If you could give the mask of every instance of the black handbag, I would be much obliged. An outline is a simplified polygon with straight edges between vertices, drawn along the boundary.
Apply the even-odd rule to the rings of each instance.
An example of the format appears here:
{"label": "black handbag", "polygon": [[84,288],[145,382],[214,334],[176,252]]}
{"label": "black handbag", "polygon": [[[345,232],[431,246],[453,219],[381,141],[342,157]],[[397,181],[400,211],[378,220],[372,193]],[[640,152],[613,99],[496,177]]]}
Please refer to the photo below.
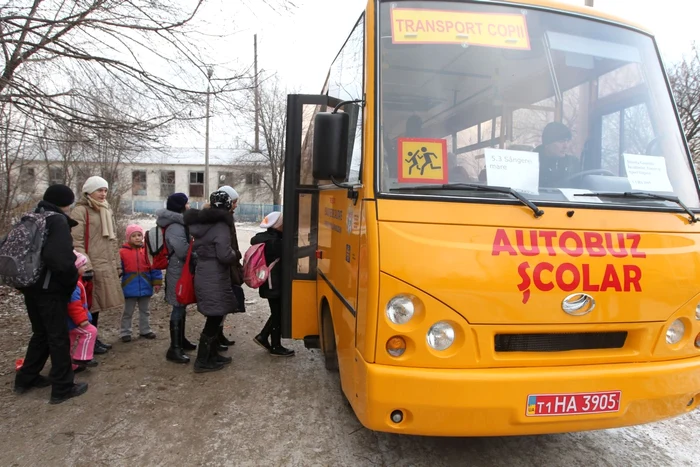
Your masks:
{"label": "black handbag", "polygon": [[233,290],[237,305],[237,307],[234,313],[243,313],[246,311],[245,306],[245,295],[242,287],[238,285],[233,285]]}

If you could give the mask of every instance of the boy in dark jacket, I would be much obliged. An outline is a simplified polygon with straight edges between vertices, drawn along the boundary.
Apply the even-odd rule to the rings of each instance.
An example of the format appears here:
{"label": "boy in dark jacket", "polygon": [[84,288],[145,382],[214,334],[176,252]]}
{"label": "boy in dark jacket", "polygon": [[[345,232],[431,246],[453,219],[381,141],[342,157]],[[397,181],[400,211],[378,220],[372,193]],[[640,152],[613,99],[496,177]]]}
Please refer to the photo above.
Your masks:
{"label": "boy in dark jacket", "polygon": [[[44,270],[34,286],[22,290],[32,328],[32,335],[23,364],[16,374],[14,388],[14,393],[21,394],[34,387],[52,386],[50,404],[57,404],[87,392],[88,383],[74,383],[74,376],[71,359],[69,333],[65,322],[68,318],[67,307],[78,280],[78,272],[75,265],[76,257],[73,252],[73,242],[70,229],[78,224],[67,216],[74,201],[74,194],[70,188],[64,185],[57,184],[49,186],[35,212],[53,212],[58,214],[49,216],[46,220],[47,237],[44,243],[41,255],[44,266]],[[48,379],[39,374],[50,355],[51,361],[51,368]],[[48,284],[45,276],[50,273]]]}
{"label": "boy in dark jacket", "polygon": [[131,342],[132,317],[137,304],[139,309],[139,330],[140,336],[149,339],[157,338],[150,328],[149,318],[150,314],[149,307],[151,295],[158,292],[162,284],[162,272],[157,269],[152,269],[144,244],[144,233],[143,228],[132,223],[126,227],[126,236],[127,242],[120,248],[120,255],[122,267],[122,289],[125,299],[125,306],[121,321],[121,328],[120,335],[122,342]]}
{"label": "boy in dark jacket", "polygon": [[[260,285],[259,292],[261,298],[267,299],[271,310],[271,314],[260,334],[254,337],[255,342],[270,352],[270,355],[288,357],[294,355],[294,351],[283,347],[281,343],[281,320],[282,308],[281,293],[282,265],[278,262],[270,271],[270,281]],[[266,216],[259,227],[268,229],[257,234],[251,239],[251,245],[265,243],[265,258],[267,265],[271,265],[275,260],[281,260],[283,249],[283,217],[281,212],[272,212]],[[271,337],[271,343],[267,340]]]}

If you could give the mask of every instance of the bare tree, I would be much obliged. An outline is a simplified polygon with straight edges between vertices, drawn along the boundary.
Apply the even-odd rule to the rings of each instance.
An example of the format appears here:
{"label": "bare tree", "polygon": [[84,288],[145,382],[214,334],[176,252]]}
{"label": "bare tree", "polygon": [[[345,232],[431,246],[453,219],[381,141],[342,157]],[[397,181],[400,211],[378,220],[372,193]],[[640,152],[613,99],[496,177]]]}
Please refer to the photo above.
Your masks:
{"label": "bare tree", "polygon": [[[106,79],[138,91],[142,105],[149,108],[149,118],[141,118],[129,112],[120,115],[118,129],[130,132],[148,132],[175,119],[190,119],[190,105],[197,103],[204,91],[203,81],[208,60],[200,52],[201,48],[194,41],[191,23],[204,1],[189,2],[190,8],[178,6],[184,4],[162,0],[7,0],[0,10],[0,40],[5,62],[0,78],[0,101],[8,103],[37,123],[71,124],[98,130],[114,126],[114,121],[100,119],[88,112],[89,106],[75,105],[90,99],[83,89],[75,87],[70,77],[82,77],[81,83],[92,82],[97,88]],[[242,75],[233,74],[216,79],[214,93],[224,93],[235,89]],[[153,71],[168,69],[168,77]]]}
{"label": "bare tree", "polygon": [[[254,144],[246,144],[249,153],[240,160],[240,164],[250,168],[256,173],[262,173],[261,183],[269,190],[275,205],[282,205],[282,186],[284,178],[285,162],[285,151],[287,116],[286,110],[287,90],[280,86],[278,78],[272,78],[265,81],[260,85],[258,110],[260,135],[261,139],[259,153],[253,152]],[[250,127],[254,129],[255,101],[255,94],[251,89],[245,114]]]}
{"label": "bare tree", "polygon": [[33,181],[24,177],[24,171],[27,165],[35,156],[33,149],[30,145],[27,145],[24,137],[31,122],[24,118],[14,118],[12,106],[0,104],[0,217],[1,231],[8,226],[14,210],[32,198],[28,196],[19,196],[20,193],[29,191],[27,184],[33,185]]}
{"label": "bare tree", "polygon": [[669,67],[668,72],[671,86],[688,143],[696,165],[700,164],[700,45],[694,42],[692,52],[681,61]]}

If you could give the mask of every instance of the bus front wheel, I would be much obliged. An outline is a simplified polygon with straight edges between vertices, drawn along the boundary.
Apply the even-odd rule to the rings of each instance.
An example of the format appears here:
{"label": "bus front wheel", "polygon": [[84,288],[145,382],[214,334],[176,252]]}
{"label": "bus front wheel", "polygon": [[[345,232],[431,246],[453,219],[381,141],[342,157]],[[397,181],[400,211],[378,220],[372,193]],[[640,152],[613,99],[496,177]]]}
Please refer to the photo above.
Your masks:
{"label": "bus front wheel", "polygon": [[337,372],[339,369],[334,329],[333,323],[330,310],[327,304],[324,304],[322,310],[323,349],[325,368],[329,371]]}

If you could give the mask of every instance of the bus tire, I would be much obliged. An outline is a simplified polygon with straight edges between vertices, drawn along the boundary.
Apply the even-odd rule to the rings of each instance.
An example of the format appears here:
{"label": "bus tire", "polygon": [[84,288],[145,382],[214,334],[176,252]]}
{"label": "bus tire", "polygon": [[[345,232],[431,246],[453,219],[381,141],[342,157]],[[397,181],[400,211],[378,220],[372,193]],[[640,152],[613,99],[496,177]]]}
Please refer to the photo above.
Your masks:
{"label": "bus tire", "polygon": [[323,351],[325,368],[329,371],[338,372],[339,368],[333,321],[331,315],[328,305],[324,303],[322,310],[322,321],[323,343]]}

